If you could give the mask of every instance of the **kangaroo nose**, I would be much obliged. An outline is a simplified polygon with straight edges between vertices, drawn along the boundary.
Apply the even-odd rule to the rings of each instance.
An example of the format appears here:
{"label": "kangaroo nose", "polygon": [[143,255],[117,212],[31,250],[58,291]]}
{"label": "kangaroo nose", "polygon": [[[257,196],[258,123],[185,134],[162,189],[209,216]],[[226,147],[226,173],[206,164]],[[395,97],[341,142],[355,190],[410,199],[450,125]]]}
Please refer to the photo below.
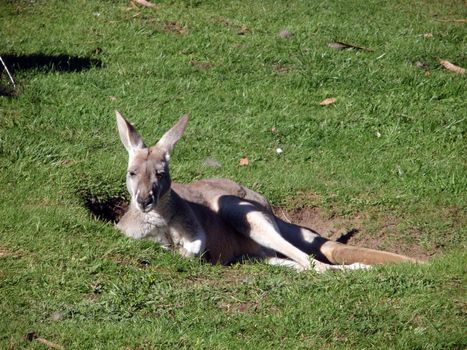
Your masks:
{"label": "kangaroo nose", "polygon": [[150,195],[149,195],[145,197],[139,196],[137,197],[137,201],[141,208],[144,210],[151,206],[153,202],[153,197]]}

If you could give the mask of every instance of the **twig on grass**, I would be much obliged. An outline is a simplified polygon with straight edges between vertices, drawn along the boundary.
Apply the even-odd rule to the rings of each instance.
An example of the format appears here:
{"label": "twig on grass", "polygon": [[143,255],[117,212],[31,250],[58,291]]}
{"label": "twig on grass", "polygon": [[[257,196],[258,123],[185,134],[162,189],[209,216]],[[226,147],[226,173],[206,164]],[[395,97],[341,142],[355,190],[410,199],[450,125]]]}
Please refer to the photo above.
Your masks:
{"label": "twig on grass", "polygon": [[38,336],[36,332],[31,332],[26,335],[26,339],[30,341],[31,341],[35,340],[45,345],[50,348],[55,349],[64,350],[64,347],[60,345],[47,340]]}
{"label": "twig on grass", "polygon": [[335,42],[330,43],[327,45],[331,48],[338,50],[348,49],[352,48],[354,49],[366,51],[371,52],[374,50],[372,49],[352,44],[339,41],[335,41]]}
{"label": "twig on grass", "polygon": [[467,23],[467,19],[439,19],[436,21],[445,22],[450,22],[463,23]]}
{"label": "twig on grass", "polygon": [[0,61],[2,64],[9,77],[10,81],[11,81],[14,88],[15,89],[16,89],[16,85],[14,80],[13,77],[8,69],[7,65],[6,65],[1,56],[0,57]]}

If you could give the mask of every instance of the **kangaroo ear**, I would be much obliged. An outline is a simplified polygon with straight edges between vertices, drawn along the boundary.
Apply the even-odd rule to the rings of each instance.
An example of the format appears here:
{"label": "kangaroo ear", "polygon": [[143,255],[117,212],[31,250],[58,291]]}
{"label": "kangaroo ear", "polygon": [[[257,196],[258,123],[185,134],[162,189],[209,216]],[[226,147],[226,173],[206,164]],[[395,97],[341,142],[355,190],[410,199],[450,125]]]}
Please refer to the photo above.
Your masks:
{"label": "kangaroo ear", "polygon": [[134,150],[139,149],[145,148],[144,142],[134,127],[116,110],[116,115],[117,125],[121,141],[129,153],[133,152]]}
{"label": "kangaroo ear", "polygon": [[164,134],[155,147],[159,147],[163,149],[165,153],[166,160],[169,160],[172,151],[175,145],[182,136],[189,119],[188,114],[184,114],[181,118],[171,129]]}

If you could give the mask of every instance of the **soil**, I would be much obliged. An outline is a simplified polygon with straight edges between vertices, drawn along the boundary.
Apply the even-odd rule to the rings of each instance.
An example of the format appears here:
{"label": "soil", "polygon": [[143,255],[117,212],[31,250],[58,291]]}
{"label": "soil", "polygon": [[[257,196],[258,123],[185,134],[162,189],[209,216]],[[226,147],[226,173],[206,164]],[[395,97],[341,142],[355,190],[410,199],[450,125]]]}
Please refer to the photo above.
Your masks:
{"label": "soil", "polygon": [[[430,257],[438,253],[433,251],[428,252],[418,245],[412,244],[401,238],[401,233],[397,229],[399,222],[397,218],[387,216],[377,219],[376,232],[369,234],[365,232],[365,228],[366,224],[369,220],[369,215],[366,213],[357,214],[351,217],[342,217],[335,214],[327,214],[318,207],[307,207],[289,210],[278,207],[274,207],[274,214],[285,221],[290,222],[314,230],[324,237],[346,244],[387,251],[405,255],[421,260],[426,260]],[[411,233],[411,237],[415,236]]]}

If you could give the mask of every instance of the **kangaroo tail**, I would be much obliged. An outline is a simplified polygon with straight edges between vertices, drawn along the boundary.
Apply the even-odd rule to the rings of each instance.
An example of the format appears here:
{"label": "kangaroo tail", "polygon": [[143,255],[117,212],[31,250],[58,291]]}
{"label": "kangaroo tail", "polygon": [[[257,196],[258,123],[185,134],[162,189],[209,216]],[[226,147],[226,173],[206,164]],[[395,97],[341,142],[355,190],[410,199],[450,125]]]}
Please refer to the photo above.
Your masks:
{"label": "kangaroo tail", "polygon": [[314,256],[317,260],[332,264],[345,265],[356,263],[361,263],[370,265],[409,262],[421,262],[409,257],[394,253],[359,247],[348,245],[330,240],[309,229],[285,222],[276,217],[276,221],[283,237],[301,250]]}
{"label": "kangaroo tail", "polygon": [[403,255],[389,252],[352,246],[332,241],[326,241],[320,248],[321,253],[333,264],[348,264],[357,263],[357,262],[370,265],[409,262],[417,262],[417,260]]}

